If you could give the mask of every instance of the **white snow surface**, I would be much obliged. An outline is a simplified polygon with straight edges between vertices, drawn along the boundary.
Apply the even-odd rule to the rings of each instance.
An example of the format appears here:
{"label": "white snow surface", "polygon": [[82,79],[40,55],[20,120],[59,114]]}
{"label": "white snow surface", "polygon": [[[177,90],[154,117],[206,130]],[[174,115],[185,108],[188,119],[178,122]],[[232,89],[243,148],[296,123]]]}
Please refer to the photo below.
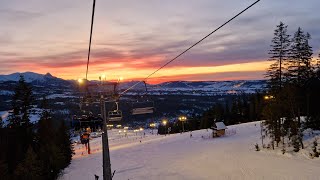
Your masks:
{"label": "white snow surface", "polygon": [[[251,123],[229,126],[227,132],[226,136],[218,138],[210,138],[211,130],[201,130],[192,132],[192,136],[190,139],[190,133],[177,134],[164,136],[150,134],[149,130],[145,130],[147,136],[143,139],[140,131],[137,135],[132,132],[128,134],[128,139],[116,130],[109,132],[109,139],[112,170],[116,170],[114,180],[209,180],[213,179],[224,180],[282,180],[320,180],[320,158],[314,159],[309,159],[308,157],[295,155],[284,155],[267,151],[256,152],[253,144],[260,143],[260,127],[258,122]],[[96,138],[90,141],[92,154],[86,155],[83,145],[75,145],[76,154],[73,159],[71,164],[64,172],[60,180],[81,180],[94,179],[94,174],[98,175],[102,180],[102,165],[101,138]]]}
{"label": "white snow surface", "polygon": [[0,111],[0,115],[2,119],[3,120],[7,119],[8,115],[9,115],[9,111]]}

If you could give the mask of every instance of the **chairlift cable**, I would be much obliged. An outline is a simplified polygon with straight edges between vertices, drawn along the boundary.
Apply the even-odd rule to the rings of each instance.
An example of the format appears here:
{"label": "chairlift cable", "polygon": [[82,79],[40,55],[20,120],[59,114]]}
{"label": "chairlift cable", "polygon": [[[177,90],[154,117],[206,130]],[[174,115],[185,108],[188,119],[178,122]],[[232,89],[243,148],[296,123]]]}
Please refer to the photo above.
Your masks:
{"label": "chairlift cable", "polygon": [[247,7],[243,10],[224,23],[220,26],[198,41],[182,52],[172,59],[170,60],[160,67],[153,72],[142,80],[134,84],[122,92],[121,91],[120,96],[124,94],[139,84],[145,81],[153,75],[171,63],[177,59],[191,49],[213,34],[214,33],[229,23],[236,18],[249,9],[259,2],[261,0],[257,0],[249,6]]}
{"label": "chairlift cable", "polygon": [[91,46],[92,38],[93,26],[94,20],[95,8],[95,4],[96,0],[93,0],[93,6],[92,13],[91,24],[90,35],[89,46],[87,60],[86,76],[86,80],[87,80],[89,65],[90,60]]}

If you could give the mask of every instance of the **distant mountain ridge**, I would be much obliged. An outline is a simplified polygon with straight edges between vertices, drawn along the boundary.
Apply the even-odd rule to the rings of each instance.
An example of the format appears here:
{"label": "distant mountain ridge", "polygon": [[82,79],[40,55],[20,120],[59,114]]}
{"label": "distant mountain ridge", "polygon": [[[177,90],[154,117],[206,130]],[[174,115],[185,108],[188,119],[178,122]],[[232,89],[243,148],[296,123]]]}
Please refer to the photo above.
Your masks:
{"label": "distant mountain ridge", "polygon": [[254,93],[258,91],[264,91],[266,87],[266,80],[236,80],[234,81],[178,81],[166,82],[159,84],[150,86],[149,91],[155,93],[153,94],[157,94],[160,92],[166,92],[169,94],[196,95],[212,95],[235,94],[239,94],[243,93],[250,94]]}
{"label": "distant mountain ridge", "polygon": [[53,76],[49,73],[45,74],[45,75],[32,72],[22,72],[24,73],[16,72],[18,73],[14,73],[7,75],[0,75],[0,81],[19,81],[21,75],[22,76],[23,76],[26,82],[39,81],[45,81],[47,79],[51,79],[58,78]]}
{"label": "distant mountain ridge", "polygon": [[23,73],[18,72],[16,73],[14,73],[6,75],[0,75],[0,82],[13,81],[19,81],[21,75],[22,76],[23,76],[26,82],[33,84],[40,85],[70,85],[70,82],[66,80],[53,76],[49,73],[45,74],[41,74],[32,72],[21,72]]}
{"label": "distant mountain ridge", "polygon": [[[172,95],[214,95],[235,94],[239,94],[243,93],[250,94],[254,93],[258,91],[264,91],[266,88],[266,80],[235,80],[233,81],[175,81],[165,82],[158,84],[153,85],[151,84],[147,84],[147,89],[149,94],[154,95],[159,95],[163,94]],[[136,94],[142,91],[145,91],[145,87],[144,83],[139,83],[126,94]],[[137,83],[137,81],[133,81],[131,82],[126,82],[121,84],[120,87],[121,90],[125,90],[133,85]]]}
{"label": "distant mountain ridge", "polygon": [[[266,87],[266,80],[236,80],[232,81],[175,81],[165,82],[157,84],[147,84],[147,87],[149,94],[158,95],[164,94],[183,95],[208,95],[231,94],[250,93],[254,93],[257,91],[263,91]],[[64,80],[51,75],[50,73],[44,74],[40,74],[32,72],[25,72],[23,73],[15,73],[7,75],[0,75],[0,82],[7,81],[18,81],[21,75],[23,75],[26,81],[33,84],[42,85],[56,85],[54,86],[75,84],[77,82],[74,80]],[[145,91],[145,87],[144,83],[139,83],[126,94],[136,94],[140,92]],[[132,86],[139,81],[121,82],[119,89],[124,90]]]}

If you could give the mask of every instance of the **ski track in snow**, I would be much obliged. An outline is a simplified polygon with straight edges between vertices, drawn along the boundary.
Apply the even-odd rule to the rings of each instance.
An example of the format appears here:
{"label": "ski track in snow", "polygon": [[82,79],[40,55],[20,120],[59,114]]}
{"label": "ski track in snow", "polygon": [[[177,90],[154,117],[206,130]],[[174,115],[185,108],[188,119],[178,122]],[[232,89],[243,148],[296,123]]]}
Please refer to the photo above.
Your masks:
{"label": "ski track in snow", "polygon": [[[115,131],[110,132],[109,138],[112,170],[116,170],[114,180],[177,180],[207,180],[211,179],[226,180],[287,180],[320,180],[320,162],[319,158],[310,160],[302,156],[285,156],[273,153],[256,152],[253,144],[260,143],[260,127],[258,122],[254,122],[240,125],[228,126],[229,130],[235,130],[236,134],[218,138],[208,138],[211,131],[204,130],[194,131],[191,139],[189,133],[166,135],[168,136],[152,135],[146,130],[146,137],[141,139],[141,134],[130,133],[128,138],[125,138]],[[79,180],[94,179],[94,174],[98,174],[102,180],[102,165],[101,138],[92,139],[91,146],[93,153],[90,155],[80,155],[84,150],[81,144],[76,146],[76,154],[71,164],[64,172],[60,180]]]}

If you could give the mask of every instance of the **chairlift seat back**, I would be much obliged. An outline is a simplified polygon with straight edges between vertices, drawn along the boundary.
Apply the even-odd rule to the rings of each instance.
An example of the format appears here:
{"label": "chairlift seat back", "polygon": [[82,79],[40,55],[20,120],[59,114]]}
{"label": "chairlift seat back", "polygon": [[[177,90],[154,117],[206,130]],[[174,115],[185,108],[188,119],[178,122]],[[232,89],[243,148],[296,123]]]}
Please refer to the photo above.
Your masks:
{"label": "chairlift seat back", "polygon": [[109,111],[108,114],[108,120],[111,121],[121,121],[122,119],[122,111],[118,110],[113,110],[115,111]]}
{"label": "chairlift seat back", "polygon": [[155,108],[154,107],[154,102],[152,101],[145,101],[143,102],[137,102],[133,103],[132,112],[131,110],[132,115],[149,114],[155,113],[154,112]]}
{"label": "chairlift seat back", "polygon": [[154,107],[145,107],[143,108],[136,108],[132,109],[132,115],[137,115],[146,114],[150,114],[154,113]]}

